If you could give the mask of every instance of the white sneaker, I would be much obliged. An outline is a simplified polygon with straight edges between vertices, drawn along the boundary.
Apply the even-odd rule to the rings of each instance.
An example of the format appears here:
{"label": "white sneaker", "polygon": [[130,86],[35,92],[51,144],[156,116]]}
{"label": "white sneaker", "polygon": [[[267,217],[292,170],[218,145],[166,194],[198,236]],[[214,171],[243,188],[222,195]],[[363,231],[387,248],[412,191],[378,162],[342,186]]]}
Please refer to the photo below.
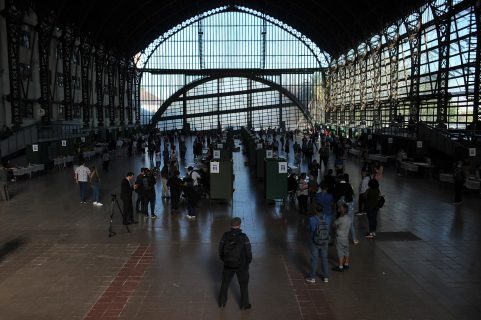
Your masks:
{"label": "white sneaker", "polygon": [[315,284],[316,283],[316,279],[314,278],[309,278],[309,277],[305,279],[306,282],[311,284]]}
{"label": "white sneaker", "polygon": [[96,206],[97,206],[98,203],[97,202],[93,202],[93,205]]}
{"label": "white sneaker", "polygon": [[328,281],[329,283],[328,278],[324,278],[323,281],[324,283],[328,283]]}
{"label": "white sneaker", "polygon": [[102,203],[98,202],[97,201],[97,206],[99,206],[99,207],[103,205]]}

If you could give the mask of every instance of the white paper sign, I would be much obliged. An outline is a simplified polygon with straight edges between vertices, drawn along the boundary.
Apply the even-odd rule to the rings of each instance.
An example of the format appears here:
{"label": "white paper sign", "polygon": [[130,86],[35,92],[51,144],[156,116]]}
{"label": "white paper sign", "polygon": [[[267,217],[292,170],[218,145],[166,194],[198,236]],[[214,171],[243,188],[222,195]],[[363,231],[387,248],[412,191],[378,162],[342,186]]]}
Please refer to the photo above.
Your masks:
{"label": "white paper sign", "polygon": [[266,150],[266,158],[270,159],[270,157],[271,159],[273,155],[273,151],[271,150]]}
{"label": "white paper sign", "polygon": [[34,152],[38,152],[38,146],[39,145],[35,144],[33,145],[32,146],[32,151]]}
{"label": "white paper sign", "polygon": [[218,149],[222,149],[223,148],[223,144],[217,144],[217,147]]}
{"label": "white paper sign", "polygon": [[216,159],[220,159],[220,150],[214,150],[213,153],[213,158]]}
{"label": "white paper sign", "polygon": [[388,144],[392,144],[393,143],[393,139],[394,138],[390,137],[388,139]]}
{"label": "white paper sign", "polygon": [[469,148],[469,156],[474,157],[476,156],[476,148]]}
{"label": "white paper sign", "polygon": [[280,162],[278,163],[279,167],[279,171],[280,175],[282,173],[287,173],[287,162]]}
{"label": "white paper sign", "polygon": [[61,146],[64,147],[66,147],[67,143],[67,141],[66,140],[62,140],[61,142]]}
{"label": "white paper sign", "polygon": [[372,135],[368,135],[368,140],[372,140]]}
{"label": "white paper sign", "polygon": [[417,141],[417,148],[422,148],[423,146],[423,141]]}
{"label": "white paper sign", "polygon": [[263,147],[262,143],[258,143],[257,145],[257,149],[262,149]]}
{"label": "white paper sign", "polygon": [[210,162],[210,172],[212,173],[216,173],[216,174],[220,172],[219,162]]}
{"label": "white paper sign", "polygon": [[81,137],[81,142],[85,142],[85,137]]}

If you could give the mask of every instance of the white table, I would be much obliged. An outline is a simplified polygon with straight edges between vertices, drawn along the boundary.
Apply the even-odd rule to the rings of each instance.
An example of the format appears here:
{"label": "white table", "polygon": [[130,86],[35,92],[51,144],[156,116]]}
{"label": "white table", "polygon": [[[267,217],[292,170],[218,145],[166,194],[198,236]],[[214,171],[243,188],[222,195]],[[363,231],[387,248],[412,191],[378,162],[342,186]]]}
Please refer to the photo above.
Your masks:
{"label": "white table", "polygon": [[96,155],[96,152],[94,151],[87,151],[83,152],[83,157],[89,159],[89,160]]}
{"label": "white table", "polygon": [[358,156],[360,155],[360,150],[358,149],[350,148],[348,152],[348,153],[353,155]]}
{"label": "white table", "polygon": [[14,176],[20,176],[28,174],[30,177],[31,178],[33,173],[43,171],[45,168],[44,164],[31,164],[27,167],[25,167],[11,168],[12,171]]}
{"label": "white table", "polygon": [[65,157],[58,157],[53,159],[54,163],[54,166],[58,167],[58,169],[65,168],[67,163],[73,162],[73,156],[67,156]]}
{"label": "white table", "polygon": [[387,163],[391,157],[380,154],[368,154],[368,159],[374,161],[378,161],[383,163]]}
{"label": "white table", "polygon": [[454,183],[454,179],[452,174],[446,173],[442,173],[439,175],[440,181],[445,182]]}

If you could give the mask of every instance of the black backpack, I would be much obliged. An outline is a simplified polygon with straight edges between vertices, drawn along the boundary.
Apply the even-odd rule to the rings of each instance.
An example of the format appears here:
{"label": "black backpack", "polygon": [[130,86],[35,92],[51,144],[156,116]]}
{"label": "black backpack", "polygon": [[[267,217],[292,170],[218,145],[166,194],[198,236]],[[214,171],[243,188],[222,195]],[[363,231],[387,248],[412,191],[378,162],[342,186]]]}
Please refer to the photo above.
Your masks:
{"label": "black backpack", "polygon": [[326,223],[324,219],[321,219],[317,218],[319,219],[319,223],[317,226],[313,236],[313,241],[315,245],[322,246],[326,244],[328,242],[329,238],[329,231]]}
{"label": "black backpack", "polygon": [[242,243],[241,234],[232,233],[228,239],[224,244],[223,250],[224,264],[225,267],[231,269],[236,269],[240,267],[241,263]]}
{"label": "black backpack", "polygon": [[381,195],[378,200],[378,208],[382,208],[384,206],[385,202],[385,197],[382,195]]}
{"label": "black backpack", "polygon": [[142,187],[144,191],[151,191],[153,188],[153,186],[151,182],[151,177],[149,176],[144,176],[142,180]]}

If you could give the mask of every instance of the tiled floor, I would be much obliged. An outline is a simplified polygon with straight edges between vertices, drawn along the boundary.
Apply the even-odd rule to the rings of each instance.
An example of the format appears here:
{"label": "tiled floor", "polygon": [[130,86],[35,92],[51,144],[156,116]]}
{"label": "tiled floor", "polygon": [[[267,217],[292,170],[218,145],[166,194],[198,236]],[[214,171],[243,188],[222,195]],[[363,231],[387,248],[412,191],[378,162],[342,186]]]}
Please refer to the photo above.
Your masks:
{"label": "tiled floor", "polygon": [[[59,172],[54,171],[29,180],[20,180],[11,186],[12,196],[11,202],[0,202],[0,319],[294,319],[478,319],[481,311],[480,239],[481,221],[481,197],[477,194],[468,194],[462,206],[451,205],[452,186],[416,177],[396,177],[389,166],[380,186],[388,201],[380,214],[379,231],[409,231],[421,239],[417,241],[381,241],[361,239],[359,246],[351,246],[352,266],[350,271],[339,274],[332,272],[329,283],[305,284],[304,277],[309,265],[304,218],[298,215],[295,207],[266,203],[262,198],[262,185],[251,178],[241,153],[235,153],[234,165],[236,177],[234,201],[230,204],[202,201],[198,221],[187,221],[184,213],[171,215],[165,202],[158,200],[157,209],[159,217],[156,221],[145,221],[141,216],[130,234],[126,233],[117,214],[114,227],[118,235],[108,238],[108,219],[110,211],[110,193],[119,191],[120,180],[127,171],[133,169],[137,172],[145,163],[141,157],[115,157],[108,173],[101,172],[103,208],[79,204],[77,186],[73,183],[71,167]],[[249,236],[253,245],[254,259],[250,271],[250,295],[253,308],[247,312],[238,309],[239,290],[235,279],[231,287],[227,308],[219,310],[216,303],[222,266],[217,257],[217,245],[232,216],[240,216],[243,220],[242,228]],[[346,164],[354,186],[359,183],[359,162],[351,158]],[[366,222],[362,216],[357,222],[359,233],[365,232]],[[335,248],[330,248],[331,267],[335,262]],[[100,164],[98,158],[90,164]]]}

